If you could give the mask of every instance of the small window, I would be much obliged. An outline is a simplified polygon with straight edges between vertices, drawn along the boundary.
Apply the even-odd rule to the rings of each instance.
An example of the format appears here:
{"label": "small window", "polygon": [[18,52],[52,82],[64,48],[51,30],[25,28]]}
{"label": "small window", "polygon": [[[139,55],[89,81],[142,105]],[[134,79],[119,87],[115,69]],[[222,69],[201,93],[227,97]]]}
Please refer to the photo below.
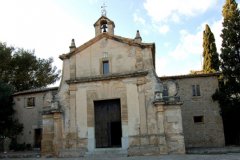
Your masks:
{"label": "small window", "polygon": [[31,107],[35,106],[35,97],[31,97],[27,99],[27,107]]}
{"label": "small window", "polygon": [[103,61],[103,66],[102,64],[103,68],[103,75],[105,75],[109,74],[109,61]]}
{"label": "small window", "polygon": [[194,123],[203,123],[204,121],[204,120],[203,116],[195,116],[193,117]]}
{"label": "small window", "polygon": [[163,95],[164,97],[168,97],[168,89],[167,85],[163,85]]}
{"label": "small window", "polygon": [[192,96],[200,96],[201,95],[200,92],[200,86],[198,85],[192,85]]}

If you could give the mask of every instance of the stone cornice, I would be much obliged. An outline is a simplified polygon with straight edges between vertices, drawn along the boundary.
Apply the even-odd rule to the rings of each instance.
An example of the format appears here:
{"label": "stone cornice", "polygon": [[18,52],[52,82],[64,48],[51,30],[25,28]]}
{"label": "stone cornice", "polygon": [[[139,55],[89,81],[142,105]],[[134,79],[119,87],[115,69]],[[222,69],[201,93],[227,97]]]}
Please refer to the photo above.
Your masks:
{"label": "stone cornice", "polygon": [[134,39],[125,38],[120,36],[110,34],[106,32],[105,34],[105,32],[95,37],[78,47],[73,51],[69,52],[70,53],[60,55],[59,57],[61,60],[68,59],[72,56],[82,51],[95,43],[103,38],[111,39],[119,42],[127,44],[131,46],[137,46],[143,48],[151,48],[153,57],[153,61],[155,64],[155,43],[139,43],[135,41],[134,40]]}
{"label": "stone cornice", "polygon": [[48,110],[44,110],[42,111],[42,115],[47,115],[56,113],[60,113],[64,112],[59,109],[50,109]]}
{"label": "stone cornice", "polygon": [[160,105],[169,107],[172,106],[178,105],[182,105],[184,103],[181,101],[153,101],[153,103],[155,106]]}
{"label": "stone cornice", "polygon": [[148,74],[148,71],[136,71],[138,72],[122,73],[118,73],[107,75],[91,76],[87,77],[83,77],[70,80],[66,80],[67,85],[68,84],[81,83],[92,82],[101,81],[110,80],[126,78],[138,77],[145,76]]}

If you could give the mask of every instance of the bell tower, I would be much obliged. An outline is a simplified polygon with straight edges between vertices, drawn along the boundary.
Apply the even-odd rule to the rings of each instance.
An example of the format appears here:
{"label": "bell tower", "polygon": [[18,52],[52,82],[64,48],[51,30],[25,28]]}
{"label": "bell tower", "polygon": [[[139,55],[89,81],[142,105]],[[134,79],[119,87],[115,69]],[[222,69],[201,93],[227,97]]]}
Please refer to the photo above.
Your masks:
{"label": "bell tower", "polygon": [[97,36],[103,33],[109,32],[107,33],[111,34],[114,34],[114,30],[115,26],[114,22],[107,18],[106,13],[107,15],[106,8],[105,4],[104,3],[102,7],[101,5],[102,11],[101,9],[102,16],[96,21],[94,25],[95,31],[95,36]]}

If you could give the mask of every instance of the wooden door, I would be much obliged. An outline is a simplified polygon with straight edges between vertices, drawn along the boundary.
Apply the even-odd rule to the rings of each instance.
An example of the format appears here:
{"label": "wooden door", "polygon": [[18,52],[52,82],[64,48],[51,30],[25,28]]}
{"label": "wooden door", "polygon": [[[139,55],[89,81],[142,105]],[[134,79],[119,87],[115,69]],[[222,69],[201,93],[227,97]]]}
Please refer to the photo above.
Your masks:
{"label": "wooden door", "polygon": [[121,147],[122,128],[121,127],[121,117],[120,100],[118,99],[114,99],[116,100],[111,100],[95,101],[94,104],[95,127],[95,129],[96,148],[115,147]]}
{"label": "wooden door", "polygon": [[36,129],[34,131],[34,148],[41,148],[42,133],[42,129],[40,128]]}

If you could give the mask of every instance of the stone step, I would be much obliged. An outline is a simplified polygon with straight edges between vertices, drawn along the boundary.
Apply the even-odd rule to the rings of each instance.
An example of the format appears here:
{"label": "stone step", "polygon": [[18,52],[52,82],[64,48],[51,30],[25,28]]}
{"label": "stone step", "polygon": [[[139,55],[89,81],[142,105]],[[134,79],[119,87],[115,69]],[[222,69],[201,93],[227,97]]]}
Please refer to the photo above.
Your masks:
{"label": "stone step", "polygon": [[86,149],[82,148],[77,148],[79,149],[62,149],[60,153],[59,152],[59,157],[63,158],[78,157],[83,157],[86,152]]}
{"label": "stone step", "polygon": [[98,148],[100,149],[96,149],[92,152],[88,152],[86,153],[86,157],[93,157],[91,158],[100,157],[110,158],[119,157],[127,157],[128,155],[128,154],[127,150],[123,150],[122,148]]}
{"label": "stone step", "polygon": [[22,151],[20,152],[8,152],[0,153],[0,159],[3,158],[40,158],[41,156],[40,152],[38,151]]}
{"label": "stone step", "polygon": [[218,147],[205,148],[201,147],[203,148],[187,148],[186,151],[188,154],[220,154],[235,153],[240,153],[240,147],[238,146],[228,146],[226,147],[220,147],[216,148]]}

